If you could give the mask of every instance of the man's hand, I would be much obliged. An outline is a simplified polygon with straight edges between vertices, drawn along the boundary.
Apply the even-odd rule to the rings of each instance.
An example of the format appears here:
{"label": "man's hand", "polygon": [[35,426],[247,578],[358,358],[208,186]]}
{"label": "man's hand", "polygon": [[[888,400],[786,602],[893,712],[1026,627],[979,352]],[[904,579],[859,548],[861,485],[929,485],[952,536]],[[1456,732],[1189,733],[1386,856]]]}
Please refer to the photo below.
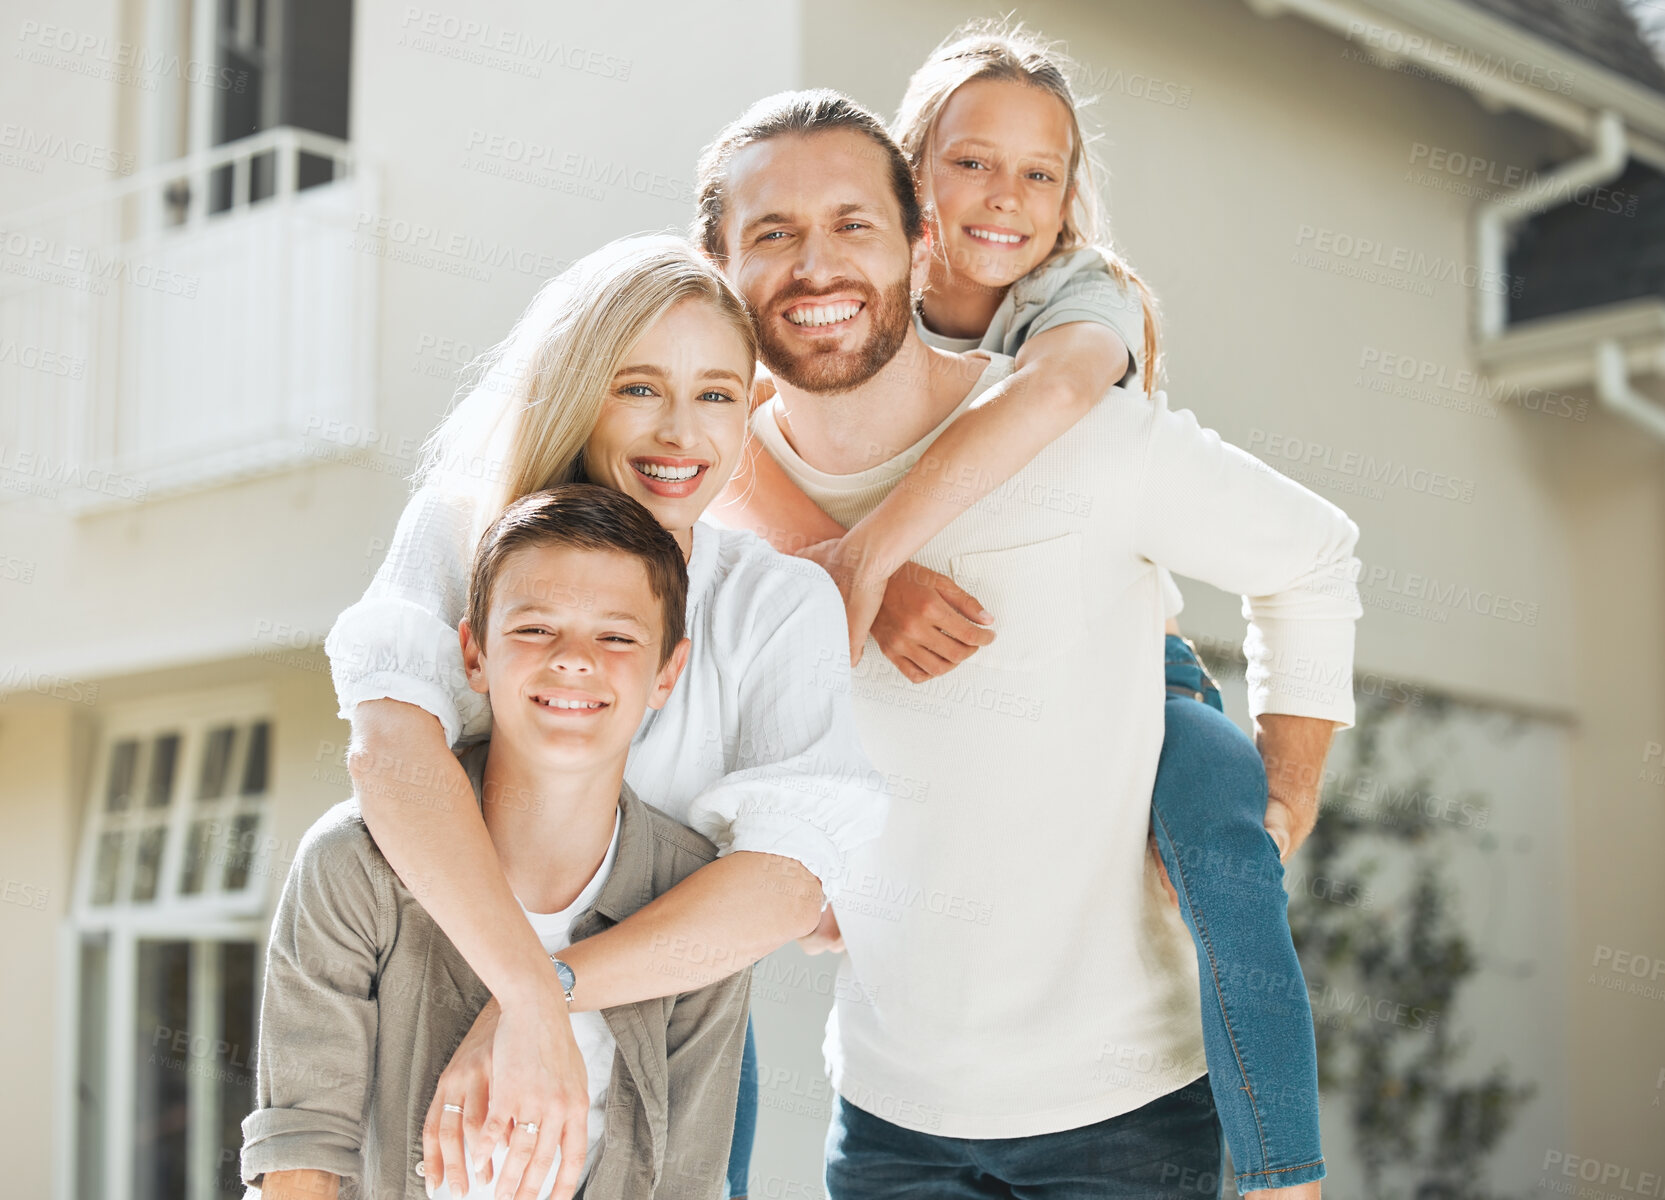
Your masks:
{"label": "man's hand", "polygon": [[1155,865],[1160,883],[1171,904],[1177,909],[1179,905],[1179,899],[1175,888],[1169,876],[1156,839],[1152,831],[1147,836],[1149,854]]}
{"label": "man's hand", "polygon": [[[550,1200],[571,1200],[587,1151],[589,1098],[585,1065],[575,1042],[564,1000],[555,997],[502,1011],[495,998],[487,1003],[442,1074],[423,1127],[424,1180],[435,1187],[450,1179],[454,1196],[465,1194],[469,1185],[465,1151],[472,1148],[474,1172],[483,1182],[492,1179],[492,1155],[499,1142],[509,1147],[495,1190],[496,1200],[535,1200],[558,1150],[562,1164]],[[448,1103],[462,1108],[462,1114],[444,1109]]]}
{"label": "man's hand", "polygon": [[1264,825],[1278,847],[1281,861],[1286,861],[1309,836],[1318,818],[1323,768],[1336,724],[1330,720],[1278,714],[1262,714],[1255,723],[1255,742],[1265,764],[1269,796]]}
{"label": "man's hand", "polygon": [[844,952],[844,944],[838,922],[832,906],[828,905],[822,912],[820,922],[814,931],[797,939],[799,945],[806,954],[814,955],[825,952],[840,953]]}

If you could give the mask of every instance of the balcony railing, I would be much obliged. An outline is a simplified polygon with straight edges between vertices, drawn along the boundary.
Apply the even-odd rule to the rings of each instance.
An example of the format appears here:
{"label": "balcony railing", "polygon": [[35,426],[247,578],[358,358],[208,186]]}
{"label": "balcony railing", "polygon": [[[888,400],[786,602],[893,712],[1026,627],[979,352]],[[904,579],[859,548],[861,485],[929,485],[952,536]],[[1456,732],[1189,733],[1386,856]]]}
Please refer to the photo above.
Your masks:
{"label": "balcony railing", "polygon": [[356,168],[349,144],[302,130],[283,127],[152,168],[70,200],[0,219],[0,347],[11,347],[12,361],[0,365],[0,414],[0,501],[36,495],[76,508],[116,505],[308,462],[303,433],[327,421],[365,422],[372,402],[376,257],[356,246],[353,227],[375,208],[368,177]]}

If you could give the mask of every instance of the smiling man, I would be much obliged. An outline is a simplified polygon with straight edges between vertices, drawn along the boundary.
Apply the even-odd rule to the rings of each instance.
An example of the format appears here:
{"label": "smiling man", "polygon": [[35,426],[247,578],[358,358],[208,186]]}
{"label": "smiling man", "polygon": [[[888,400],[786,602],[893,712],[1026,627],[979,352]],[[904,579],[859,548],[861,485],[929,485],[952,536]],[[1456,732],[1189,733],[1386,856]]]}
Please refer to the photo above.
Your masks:
{"label": "smiling man", "polygon": [[[1221,1141],[1207,1080],[1192,941],[1146,853],[1151,789],[1163,738],[1162,567],[1245,596],[1250,707],[1276,796],[1301,814],[1295,844],[1310,830],[1317,801],[1286,782],[1317,779],[1334,726],[1352,721],[1350,687],[1316,699],[1301,680],[1351,676],[1356,528],[1341,511],[1154,399],[1113,387],[1089,414],[992,495],[927,544],[916,561],[953,578],[992,612],[996,637],[950,674],[913,686],[881,654],[867,653],[852,678],[860,737],[878,769],[927,782],[924,803],[894,806],[885,836],[855,852],[837,913],[847,951],[824,1051],[838,1097],[828,1141],[827,1188],[835,1200],[915,1197],[1180,1197],[1219,1189]],[[695,237],[746,295],[779,393],[754,413],[753,432],[796,484],[842,527],[855,525],[908,472],[947,425],[1013,369],[1009,357],[933,350],[917,336],[908,294],[926,281],[930,255],[908,165],[875,116],[840,94],[818,90],[766,98],[722,132],[701,158]]]}

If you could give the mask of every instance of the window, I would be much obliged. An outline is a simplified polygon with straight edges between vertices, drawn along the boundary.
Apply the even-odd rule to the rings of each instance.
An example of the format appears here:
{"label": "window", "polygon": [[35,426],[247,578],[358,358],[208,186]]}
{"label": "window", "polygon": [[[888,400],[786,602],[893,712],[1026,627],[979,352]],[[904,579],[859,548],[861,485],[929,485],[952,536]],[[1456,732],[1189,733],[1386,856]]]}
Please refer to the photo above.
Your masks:
{"label": "window", "polygon": [[243,1194],[239,1175],[240,1123],[254,1104],[254,1057],[266,883],[283,864],[273,862],[269,823],[273,736],[269,704],[257,693],[220,693],[148,705],[112,716],[95,751],[74,900],[70,962],[76,999],[69,1042],[74,1054],[68,1172],[75,1200],[231,1200]]}

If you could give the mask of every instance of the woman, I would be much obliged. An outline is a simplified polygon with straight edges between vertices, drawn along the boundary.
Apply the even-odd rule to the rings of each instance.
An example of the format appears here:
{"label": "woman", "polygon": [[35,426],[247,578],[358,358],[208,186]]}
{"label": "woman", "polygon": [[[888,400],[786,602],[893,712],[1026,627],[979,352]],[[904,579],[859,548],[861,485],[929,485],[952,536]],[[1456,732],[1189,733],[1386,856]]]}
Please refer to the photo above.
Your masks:
{"label": "woman", "polygon": [[[494,994],[441,1080],[424,1131],[424,1178],[463,1178],[463,1144],[481,1162],[500,1139],[510,1146],[498,1195],[533,1198],[559,1146],[564,1164],[554,1195],[570,1196],[582,1155],[588,1091],[567,1014],[683,992],[741,970],[792,938],[812,934],[838,881],[845,852],[880,831],[886,798],[857,741],[848,700],[848,659],[840,594],[820,568],[776,553],[751,534],[717,529],[699,520],[741,459],[757,344],[743,301],[682,239],[649,236],[612,243],[545,287],[491,361],[487,375],[433,436],[388,557],[362,600],[342,614],[326,642],[343,715],[354,724],[349,762],[366,822],[385,856]],[[668,704],[647,716],[632,745],[626,779],[642,798],[713,840],[723,856],[612,929],[563,953],[566,977],[542,951],[506,882],[452,746],[488,733],[491,713],[464,680],[457,637],[469,557],[480,531],[516,497],[576,478],[606,485],[640,500],[673,535],[688,556],[690,661]],[[738,1121],[730,1193],[742,1195],[752,1130]],[[741,1115],[755,1114],[755,1068],[742,1082]],[[537,1128],[510,1139],[510,1124]]]}

